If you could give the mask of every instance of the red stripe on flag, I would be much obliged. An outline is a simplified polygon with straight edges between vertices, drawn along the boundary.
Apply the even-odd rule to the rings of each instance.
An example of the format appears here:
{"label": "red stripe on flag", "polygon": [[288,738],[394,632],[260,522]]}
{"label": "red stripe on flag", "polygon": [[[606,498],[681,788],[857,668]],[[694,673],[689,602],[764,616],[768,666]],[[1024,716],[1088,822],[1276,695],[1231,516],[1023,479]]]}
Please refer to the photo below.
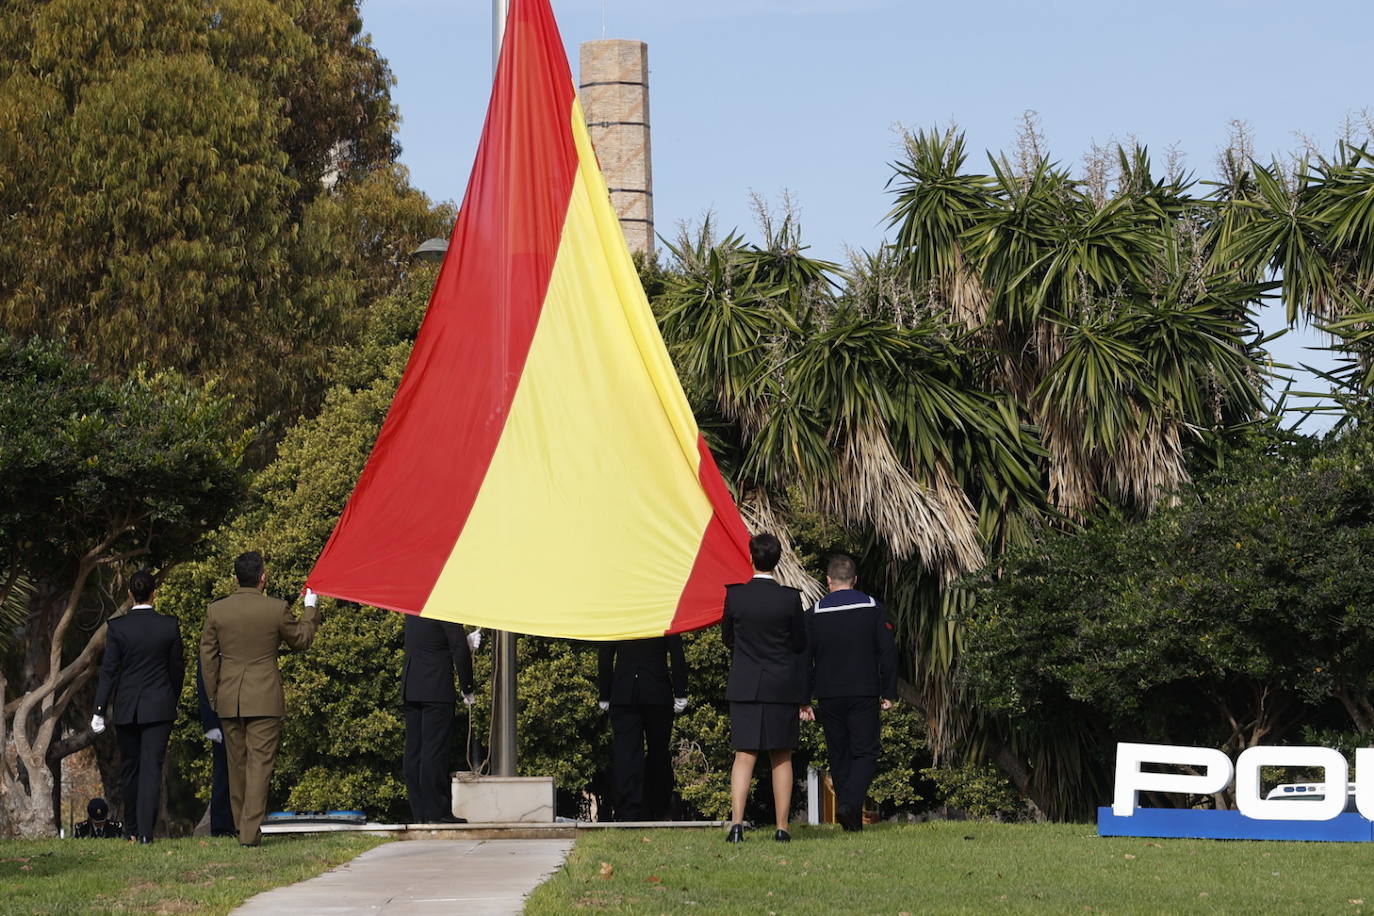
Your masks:
{"label": "red stripe on flag", "polygon": [[722,615],[726,584],[747,581],[753,569],[748,548],[749,536],[703,436],[698,436],[699,460],[698,477],[713,508],[713,514],[705,530],[688,580],[683,589],[668,632],[675,633],[698,629],[718,622]]}
{"label": "red stripe on flag", "polygon": [[513,0],[486,122],[457,225],[406,371],[366,467],[307,584],[330,596],[415,613],[422,608],[465,523],[502,433],[539,318],[557,253],[578,163],[570,122],[575,87],[548,0]]}

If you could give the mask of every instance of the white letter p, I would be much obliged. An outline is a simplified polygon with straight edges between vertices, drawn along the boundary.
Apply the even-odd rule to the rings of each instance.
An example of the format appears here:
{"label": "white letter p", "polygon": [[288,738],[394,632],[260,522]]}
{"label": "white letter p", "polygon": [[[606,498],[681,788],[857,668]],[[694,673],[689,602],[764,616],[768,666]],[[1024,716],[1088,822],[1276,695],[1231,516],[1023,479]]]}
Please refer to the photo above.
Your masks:
{"label": "white letter p", "polygon": [[[1229,784],[1233,773],[1230,759],[1222,752],[1215,749],[1182,746],[1118,743],[1113,810],[1115,816],[1131,816],[1135,810],[1138,791],[1196,794],[1210,794],[1224,790]],[[1162,764],[1191,767],[1203,770],[1200,774],[1182,774],[1142,772],[1141,767],[1144,763]]]}

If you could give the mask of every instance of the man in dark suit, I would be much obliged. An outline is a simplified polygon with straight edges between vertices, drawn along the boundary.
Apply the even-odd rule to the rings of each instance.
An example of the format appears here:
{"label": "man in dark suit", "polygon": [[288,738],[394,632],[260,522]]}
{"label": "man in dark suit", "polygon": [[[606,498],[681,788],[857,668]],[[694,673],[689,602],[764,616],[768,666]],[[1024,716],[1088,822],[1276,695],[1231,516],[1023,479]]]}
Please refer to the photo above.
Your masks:
{"label": "man in dark suit", "polygon": [[474,681],[469,643],[461,624],[406,614],[404,621],[404,659],[402,693],[406,733],[403,770],[414,823],[464,823],[452,813],[450,761],[456,709],[455,669],[465,705],[473,704]]}
{"label": "man in dark suit", "polygon": [[219,717],[211,706],[204,682],[202,669],[198,660],[197,665],[197,692],[202,730],[206,739],[211,742],[212,764],[211,796],[209,810],[211,836],[218,837],[236,835],[229,792],[227,755],[224,747],[222,725]]}
{"label": "man in dark suit", "polygon": [[831,557],[827,569],[828,593],[806,614],[810,667],[810,695],[820,699],[817,709],[803,708],[802,719],[819,719],[825,734],[830,769],[837,799],[837,818],[846,832],[862,830],[862,807],[876,770],[880,732],[879,711],[889,709],[896,697],[897,652],[891,624],[875,598],[857,590],[857,568],[853,559],[843,554]]}
{"label": "man in dark suit", "polygon": [[663,820],[668,817],[673,783],[672,767],[669,749],[674,714],[686,710],[688,683],[687,670],[681,637],[676,634],[660,637],[602,643],[599,649],[598,670],[599,707],[610,714],[613,738],[614,814],[617,821]]}
{"label": "man in dark suit", "polygon": [[134,604],[128,612],[108,623],[107,641],[96,695],[92,729],[98,733],[104,730],[107,711],[111,712],[120,751],[125,834],[141,843],[151,843],[159,803],[166,750],[184,677],[185,662],[178,620],[155,612],[152,603],[156,580],[148,570],[139,570],[130,578],[129,595]]}
{"label": "man in dark suit", "polygon": [[209,605],[198,652],[211,709],[220,717],[228,763],[232,815],[242,846],[256,847],[261,843],[261,825],[266,817],[268,788],[279,744],[285,702],[277,655],[281,644],[300,651],[310,647],[321,620],[314,593],[306,590],[304,614],[297,620],[288,602],[264,595],[268,575],[260,552],[248,551],[235,558],[235,576],[240,586],[231,594]]}

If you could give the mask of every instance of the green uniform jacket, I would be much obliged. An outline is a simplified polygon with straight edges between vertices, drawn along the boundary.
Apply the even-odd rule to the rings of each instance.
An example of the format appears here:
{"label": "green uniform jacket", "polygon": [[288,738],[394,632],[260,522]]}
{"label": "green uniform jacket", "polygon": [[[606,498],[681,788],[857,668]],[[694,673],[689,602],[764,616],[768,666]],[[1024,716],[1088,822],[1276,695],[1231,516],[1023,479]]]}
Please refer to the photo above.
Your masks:
{"label": "green uniform jacket", "polygon": [[199,651],[205,685],[213,709],[221,717],[283,716],[285,711],[283,690],[277,660],[278,649],[282,643],[297,651],[308,648],[322,619],[318,608],[307,608],[298,621],[287,602],[267,596],[255,588],[240,587],[233,593],[209,605]]}

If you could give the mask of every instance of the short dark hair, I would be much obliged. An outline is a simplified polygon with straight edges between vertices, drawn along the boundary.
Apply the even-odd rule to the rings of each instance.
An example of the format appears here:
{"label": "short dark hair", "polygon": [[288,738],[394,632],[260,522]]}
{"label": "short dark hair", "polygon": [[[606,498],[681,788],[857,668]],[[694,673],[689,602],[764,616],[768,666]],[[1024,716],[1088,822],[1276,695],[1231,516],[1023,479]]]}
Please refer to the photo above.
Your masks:
{"label": "short dark hair", "polygon": [[87,812],[90,819],[99,821],[106,820],[108,813],[108,805],[104,798],[96,797],[88,801]]}
{"label": "short dark hair", "polygon": [[146,602],[151,598],[156,587],[156,581],[152,573],[145,568],[134,573],[129,579],[129,591],[136,602],[142,603]]}
{"label": "short dark hair", "polygon": [[826,573],[828,578],[834,581],[851,582],[857,580],[857,567],[853,558],[845,554],[834,554],[828,560]]}
{"label": "short dark hair", "polygon": [[769,572],[775,569],[781,557],[781,545],[779,540],[774,534],[763,532],[751,537],[749,545],[751,560],[754,569],[761,572]]}
{"label": "short dark hair", "polygon": [[234,565],[235,575],[240,586],[251,587],[256,587],[262,579],[265,567],[262,555],[256,551],[248,551],[239,555],[235,560]]}

